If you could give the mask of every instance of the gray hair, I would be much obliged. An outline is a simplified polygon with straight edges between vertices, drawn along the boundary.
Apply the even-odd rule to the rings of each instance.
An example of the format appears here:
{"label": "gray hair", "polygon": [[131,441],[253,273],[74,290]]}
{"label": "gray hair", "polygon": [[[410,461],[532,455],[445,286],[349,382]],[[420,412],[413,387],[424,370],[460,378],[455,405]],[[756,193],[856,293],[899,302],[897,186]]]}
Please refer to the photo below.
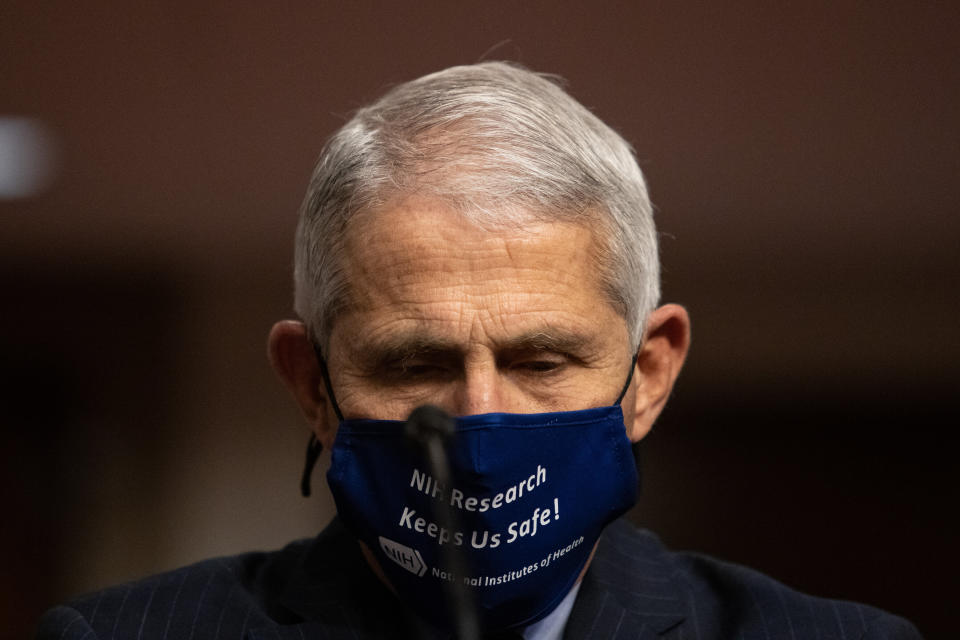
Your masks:
{"label": "gray hair", "polygon": [[555,77],[534,73],[512,63],[490,62],[453,67],[394,87],[376,102],[360,110],[324,145],[300,211],[295,254],[295,310],[306,323],[311,337],[325,349],[334,321],[349,299],[342,257],[349,224],[354,214],[375,209],[391,198],[415,192],[439,198],[484,228],[522,225],[531,221],[565,221],[597,229],[599,274],[607,297],[626,321],[633,348],[639,346],[648,313],[657,305],[660,293],[657,237],[644,178],[629,143],[563,90]]}

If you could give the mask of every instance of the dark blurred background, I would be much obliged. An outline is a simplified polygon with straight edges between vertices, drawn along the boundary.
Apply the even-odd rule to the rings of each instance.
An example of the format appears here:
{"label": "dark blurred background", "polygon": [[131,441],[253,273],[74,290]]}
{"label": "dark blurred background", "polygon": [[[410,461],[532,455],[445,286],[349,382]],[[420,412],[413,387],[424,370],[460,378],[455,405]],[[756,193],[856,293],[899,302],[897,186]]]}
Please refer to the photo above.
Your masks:
{"label": "dark blurred background", "polygon": [[0,192],[0,372],[3,496],[0,620],[6,637],[27,637],[42,609],[70,595],[211,556],[269,547],[316,533],[332,514],[326,492],[304,501],[296,490],[307,429],[265,361],[265,336],[273,320],[291,316],[291,244],[299,202],[320,145],[349,112],[392,84],[456,63],[507,58],[566,77],[572,93],[633,142],[649,180],[662,234],[665,300],[687,304],[694,322],[694,348],[667,412],[641,449],[645,495],[635,517],[677,548],[696,549],[764,570],[798,589],[874,604],[913,619],[928,637],[946,637],[955,626],[946,604],[957,596],[955,438],[960,356],[958,317],[960,12],[953,3],[691,3],[423,2],[404,10],[385,3],[194,3],[41,3],[7,0],[0,10],[0,134],[0,167],[34,176]]}

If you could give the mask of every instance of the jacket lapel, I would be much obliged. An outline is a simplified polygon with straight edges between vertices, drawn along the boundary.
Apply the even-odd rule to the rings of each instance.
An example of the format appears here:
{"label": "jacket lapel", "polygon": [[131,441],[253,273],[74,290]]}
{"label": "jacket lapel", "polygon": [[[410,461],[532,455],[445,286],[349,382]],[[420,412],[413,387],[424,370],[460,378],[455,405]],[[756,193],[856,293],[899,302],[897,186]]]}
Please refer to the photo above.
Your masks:
{"label": "jacket lapel", "polygon": [[609,526],[602,537],[590,567],[584,578],[564,634],[566,639],[652,639],[681,624],[686,616],[685,605],[673,577],[673,568],[658,539],[649,532],[636,530],[626,521],[617,521]]}
{"label": "jacket lapel", "polygon": [[408,618],[396,598],[375,576],[363,558],[355,539],[348,533],[339,518],[335,518],[313,542],[291,570],[278,600],[279,606],[304,622],[269,629],[253,630],[248,634],[251,640],[262,638],[293,638],[297,640],[349,640],[403,637]]}

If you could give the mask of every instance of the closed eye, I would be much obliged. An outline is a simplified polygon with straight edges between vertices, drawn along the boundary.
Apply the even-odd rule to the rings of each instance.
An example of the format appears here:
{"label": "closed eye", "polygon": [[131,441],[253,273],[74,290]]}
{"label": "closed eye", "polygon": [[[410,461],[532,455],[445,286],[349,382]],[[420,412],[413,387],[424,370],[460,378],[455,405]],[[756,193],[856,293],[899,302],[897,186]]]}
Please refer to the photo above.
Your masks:
{"label": "closed eye", "polygon": [[428,378],[428,377],[444,375],[450,373],[447,367],[431,363],[405,363],[400,365],[397,371],[397,375],[412,379]]}
{"label": "closed eye", "polygon": [[440,357],[436,358],[413,356],[414,357],[401,358],[383,363],[378,367],[375,375],[384,382],[395,385],[416,385],[449,380],[457,375],[458,363],[455,359]]}
{"label": "closed eye", "polygon": [[569,363],[569,359],[558,355],[553,357],[543,357],[520,360],[510,363],[509,368],[516,372],[534,375],[544,375],[558,373],[566,367]]}
{"label": "closed eye", "polygon": [[399,386],[420,385],[454,378],[462,368],[463,357],[456,345],[448,344],[417,335],[393,337],[396,339],[383,343],[375,343],[364,345],[358,352],[366,365],[367,377],[383,385]]}

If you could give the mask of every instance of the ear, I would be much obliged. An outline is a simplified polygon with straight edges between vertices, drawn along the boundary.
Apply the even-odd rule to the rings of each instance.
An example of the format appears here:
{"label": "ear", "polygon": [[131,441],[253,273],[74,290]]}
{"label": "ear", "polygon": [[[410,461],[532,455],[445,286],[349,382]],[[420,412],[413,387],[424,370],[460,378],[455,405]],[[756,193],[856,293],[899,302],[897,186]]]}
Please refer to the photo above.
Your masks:
{"label": "ear", "polygon": [[297,321],[287,320],[276,323],[270,331],[268,341],[268,358],[274,370],[290,391],[319,442],[328,450],[332,447],[337,424],[336,418],[332,414],[314,348],[303,323]]}
{"label": "ear", "polygon": [[633,384],[635,393],[633,421],[628,434],[632,442],[637,442],[647,435],[664,407],[686,357],[690,342],[690,321],[686,310],[681,306],[669,303],[653,311],[648,318],[642,345],[638,353]]}

